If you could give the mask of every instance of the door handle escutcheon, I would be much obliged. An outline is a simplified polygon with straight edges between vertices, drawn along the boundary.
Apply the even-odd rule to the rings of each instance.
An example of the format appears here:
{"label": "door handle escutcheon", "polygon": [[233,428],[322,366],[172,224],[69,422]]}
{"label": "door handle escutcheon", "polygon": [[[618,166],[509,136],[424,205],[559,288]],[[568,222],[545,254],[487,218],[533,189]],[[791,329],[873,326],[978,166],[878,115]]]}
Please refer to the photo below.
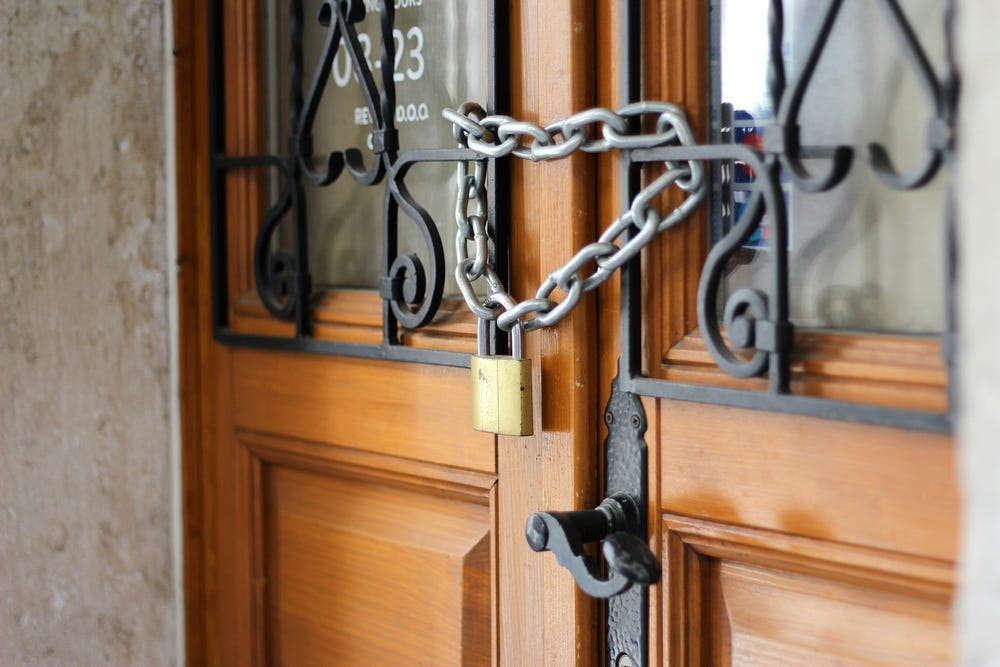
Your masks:
{"label": "door handle escutcheon", "polygon": [[[560,564],[570,570],[578,586],[589,595],[607,599],[602,611],[605,635],[603,664],[612,667],[626,664],[644,667],[649,664],[649,638],[648,633],[649,587],[661,578],[661,562],[647,544],[647,447],[643,437],[647,428],[646,413],[639,395],[621,389],[622,381],[620,377],[614,379],[604,416],[608,430],[604,445],[604,489],[607,496],[594,510],[536,512],[527,519],[525,531],[528,544],[536,551],[552,551]],[[604,562],[585,545],[603,541],[601,548]]]}
{"label": "door handle escutcheon", "polygon": [[[593,597],[610,598],[625,592],[634,584],[649,585],[659,580],[661,563],[641,538],[642,530],[640,508],[633,497],[622,492],[608,496],[595,510],[540,512],[531,515],[527,520],[525,532],[529,546],[536,551],[552,551],[560,564],[570,570],[581,589]],[[603,540],[602,550],[607,566],[607,574],[602,573],[597,561],[584,551],[583,545]]]}

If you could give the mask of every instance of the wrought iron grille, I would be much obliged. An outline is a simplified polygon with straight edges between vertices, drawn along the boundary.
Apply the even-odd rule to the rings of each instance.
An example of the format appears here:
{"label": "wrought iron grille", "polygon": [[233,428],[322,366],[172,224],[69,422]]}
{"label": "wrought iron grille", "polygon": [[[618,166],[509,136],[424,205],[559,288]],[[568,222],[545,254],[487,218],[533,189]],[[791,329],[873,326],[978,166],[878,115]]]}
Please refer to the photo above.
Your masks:
{"label": "wrought iron grille", "polygon": [[[467,148],[451,147],[409,150],[400,144],[396,120],[396,65],[398,45],[394,33],[396,3],[355,0],[323,0],[318,16],[305,17],[302,0],[290,0],[289,13],[288,94],[290,133],[285,154],[226,155],[224,149],[224,115],[221,1],[209,2],[210,40],[210,74],[214,333],[219,340],[237,344],[461,366],[469,366],[468,355],[401,345],[399,328],[414,329],[427,325],[441,307],[446,260],[439,231],[425,207],[409,191],[405,182],[411,169],[419,163],[480,161],[486,158]],[[315,295],[309,264],[306,200],[310,188],[323,188],[350,178],[360,187],[384,186],[382,269],[379,291],[383,301],[383,339],[380,346],[328,340],[313,337],[312,304]],[[276,200],[269,203],[256,234],[252,262],[257,295],[271,316],[295,322],[295,338],[243,333],[230,328],[227,277],[227,244],[224,176],[228,170],[262,167],[277,174],[281,185]],[[349,147],[316,157],[312,134],[322,99],[337,92],[326,88],[339,50],[348,57],[365,100],[372,127],[371,162],[367,165],[360,147]],[[491,113],[505,108],[508,95],[507,61],[497,55],[506,51],[508,12],[502,0],[486,0],[488,91]],[[503,163],[491,167],[488,206],[497,272],[506,277],[507,261],[505,199],[493,193],[509,191]],[[309,20],[317,23],[307,27],[324,31],[323,46],[307,88],[302,36]],[[370,64],[356,26],[372,8],[378,12],[380,33],[371,53],[379,58]],[[399,253],[400,226],[414,224],[424,242],[427,266],[416,253]],[[282,247],[276,240],[281,225],[291,225],[291,247]]]}
{"label": "wrought iron grille", "polygon": [[[211,2],[213,78],[211,82],[215,328],[218,338],[234,343],[466,366],[469,355],[401,346],[398,330],[423,327],[433,318],[441,303],[444,265],[441,239],[431,218],[406,188],[406,175],[413,165],[432,161],[488,165],[489,235],[495,245],[489,263],[505,281],[507,265],[506,201],[509,188],[504,161],[487,146],[403,150],[394,122],[395,88],[392,73],[394,11],[392,2],[378,2],[382,36],[379,47],[380,86],[363,56],[354,26],[365,14],[361,0],[325,0],[318,20],[328,34],[310,86],[303,90],[302,0],[291,1],[290,107],[291,131],[286,155],[233,156],[222,153],[222,119],[219,3]],[[727,143],[620,148],[622,211],[631,209],[639,192],[640,172],[646,163],[746,164],[756,175],[739,218],[720,233],[705,262],[697,293],[699,331],[717,366],[734,377],[767,376],[766,392],[651,379],[642,369],[641,257],[629,260],[622,268],[621,383],[625,392],[932,430],[950,429],[949,415],[830,400],[791,393],[789,376],[795,334],[789,315],[789,223],[781,183],[783,177],[804,193],[835,189],[860,160],[850,146],[804,146],[799,121],[802,103],[845,0],[827,0],[805,61],[794,73],[786,72],[781,47],[785,31],[783,0],[769,0],[768,94],[776,117],[765,129],[762,148]],[[323,187],[348,176],[364,188],[385,183],[384,242],[380,294],[383,300],[383,340],[380,346],[318,340],[311,335],[310,302],[312,291],[307,252],[306,186]],[[253,261],[258,295],[270,314],[295,321],[295,339],[237,333],[229,328],[226,277],[226,229],[222,178],[227,170],[261,166],[279,173],[284,187],[259,226]],[[890,22],[900,48],[920,83],[931,116],[922,161],[909,171],[898,172],[886,147],[871,145],[867,162],[886,188],[919,189],[951,160],[959,81],[952,52],[952,0],[945,3],[945,67],[936,72],[898,0],[876,0]],[[350,148],[327,155],[316,169],[311,132],[336,50],[344,49],[353,63],[373,123],[373,162],[366,166],[359,150]],[[767,215],[769,227],[770,273],[767,287],[737,290],[721,305],[718,298],[727,263]],[[508,78],[506,57],[507,6],[500,0],[489,0],[490,115],[506,107]],[[622,2],[622,106],[640,101],[641,1]],[[411,255],[399,255],[397,245],[401,213],[420,229],[428,251],[428,267]],[[294,244],[290,250],[276,250],[271,241],[281,217],[291,214]],[[953,316],[942,338],[949,368],[954,356]],[[950,197],[945,214],[949,248],[954,248],[953,206]],[[947,274],[951,291],[955,253],[950,250]],[[636,234],[623,232],[623,246]],[[560,152],[563,143],[546,150]],[[814,172],[817,159],[825,166]]]}
{"label": "wrought iron grille", "polygon": [[[767,374],[767,392],[659,380],[643,374],[641,351],[642,330],[641,267],[638,258],[625,267],[622,277],[622,387],[626,391],[654,397],[681,399],[936,431],[950,431],[950,416],[943,414],[839,401],[791,393],[789,385],[794,336],[789,314],[788,217],[781,188],[782,174],[787,175],[794,187],[804,192],[822,192],[837,187],[858,160],[850,146],[803,146],[798,119],[803,100],[845,0],[828,0],[805,62],[790,78],[786,71],[781,47],[784,35],[784,1],[769,0],[767,89],[776,118],[765,130],[762,150],[734,144],[646,149],[622,152],[623,207],[627,207],[638,190],[640,168],[644,163],[698,159],[714,163],[744,162],[757,175],[743,213],[712,247],[701,274],[697,297],[698,323],[703,340],[717,365],[731,376],[748,377]],[[952,158],[959,79],[953,54],[953,1],[947,0],[944,13],[945,67],[937,74],[898,0],[879,0],[873,4],[886,14],[904,57],[916,75],[931,113],[923,159],[909,171],[899,172],[884,146],[869,145],[868,163],[887,188],[914,189],[924,186]],[[767,289],[740,289],[729,296],[720,314],[717,297],[727,263],[760,224],[766,212],[769,221],[770,277]],[[641,67],[638,47],[641,25],[637,2],[624,7],[623,38],[627,48],[623,64],[622,98],[627,102],[638,99]],[[949,196],[946,210],[948,303],[952,309],[955,266],[954,202]],[[954,358],[954,314],[950,311],[942,343],[950,376]],[[825,169],[815,174],[806,164],[805,160],[823,159]]]}

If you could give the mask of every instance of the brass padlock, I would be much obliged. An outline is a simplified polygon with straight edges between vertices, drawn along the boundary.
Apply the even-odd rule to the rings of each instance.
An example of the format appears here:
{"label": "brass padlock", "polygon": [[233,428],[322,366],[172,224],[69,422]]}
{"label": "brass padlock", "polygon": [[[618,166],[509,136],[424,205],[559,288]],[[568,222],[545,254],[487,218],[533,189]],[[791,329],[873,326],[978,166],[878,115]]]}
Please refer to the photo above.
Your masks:
{"label": "brass padlock", "polygon": [[473,429],[505,435],[522,436],[533,435],[532,392],[532,371],[531,360],[522,358],[521,323],[516,324],[510,331],[511,356],[489,354],[488,322],[480,318],[478,328],[478,354],[471,357],[473,418]]}

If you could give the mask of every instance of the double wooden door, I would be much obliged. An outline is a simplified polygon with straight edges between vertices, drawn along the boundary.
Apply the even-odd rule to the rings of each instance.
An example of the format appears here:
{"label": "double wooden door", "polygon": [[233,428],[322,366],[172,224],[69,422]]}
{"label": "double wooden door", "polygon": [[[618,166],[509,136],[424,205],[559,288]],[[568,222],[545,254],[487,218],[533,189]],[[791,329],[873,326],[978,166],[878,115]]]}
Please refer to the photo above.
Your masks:
{"label": "double wooden door", "polygon": [[[602,416],[619,355],[619,294],[614,280],[589,296],[563,324],[526,336],[526,354],[535,361],[534,437],[497,437],[473,431],[467,368],[265,349],[220,343],[212,338],[211,245],[208,229],[207,31],[201,3],[176,1],[174,23],[177,61],[179,232],[181,301],[187,639],[189,664],[381,665],[601,665],[603,630],[600,604],[583,594],[551,554],[531,552],[524,539],[524,519],[538,510],[591,508],[601,499]],[[664,578],[650,589],[651,664],[944,664],[951,655],[949,608],[953,588],[957,505],[952,441],[946,435],[676,400],[644,398],[648,428],[650,545],[662,560]],[[618,106],[619,6],[613,2],[538,2],[509,2],[511,114],[543,123],[595,105]],[[511,292],[525,296],[618,214],[616,159],[612,155],[512,166]],[[933,339],[800,334],[795,385],[803,392],[902,407],[941,409],[946,399],[944,370]],[[726,386],[735,382],[714,371],[695,330],[694,297],[707,237],[704,216],[666,235],[645,256],[645,353],[652,377]],[[697,129],[704,131],[708,13],[700,2],[645,3],[645,97],[681,101]],[[333,290],[316,304],[317,336],[376,344],[381,337],[380,300],[375,292]],[[230,255],[231,316],[241,326],[282,333],[252,297],[252,279],[238,241]],[[414,345],[471,352],[475,345],[475,322],[447,302],[436,322],[408,340]],[[256,48],[245,24],[223,28],[231,58]],[[252,140],[253,127],[236,112],[226,129],[235,149]],[[241,2],[229,2],[230,16],[246,16]]]}

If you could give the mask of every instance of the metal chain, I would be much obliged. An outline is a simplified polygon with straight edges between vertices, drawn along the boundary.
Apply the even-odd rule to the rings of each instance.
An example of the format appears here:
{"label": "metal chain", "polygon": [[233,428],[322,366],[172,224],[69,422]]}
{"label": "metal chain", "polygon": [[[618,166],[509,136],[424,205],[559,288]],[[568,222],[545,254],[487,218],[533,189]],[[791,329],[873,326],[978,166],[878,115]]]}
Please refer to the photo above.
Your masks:
{"label": "metal chain", "polygon": [[[508,332],[518,321],[525,331],[551,326],[565,317],[578,303],[582,294],[599,286],[650,243],[655,236],[690,216],[707,194],[704,171],[700,161],[665,162],[666,171],[637,193],[629,210],[613,221],[596,242],[587,245],[565,264],[551,273],[538,289],[535,297],[518,302],[511,296],[491,265],[495,251],[488,233],[486,181],[487,158],[516,157],[536,161],[563,159],[578,150],[589,153],[652,148],[669,145],[695,146],[694,136],[681,109],[665,102],[637,102],[615,110],[592,108],[544,126],[500,115],[488,115],[478,104],[466,103],[457,110],[445,109],[442,115],[453,124],[453,132],[458,143],[484,156],[469,173],[469,161],[460,161],[457,168],[456,233],[456,280],[468,307],[480,318],[497,321],[499,327]],[[688,197],[663,217],[653,202],[670,186],[678,186]],[[630,120],[655,115],[655,133],[630,134]],[[476,294],[475,281],[484,279],[488,294],[485,302]],[[551,298],[557,288],[564,293],[561,302]],[[473,242],[476,254],[469,256],[468,244]],[[582,275],[587,266],[594,266],[589,275]]]}

